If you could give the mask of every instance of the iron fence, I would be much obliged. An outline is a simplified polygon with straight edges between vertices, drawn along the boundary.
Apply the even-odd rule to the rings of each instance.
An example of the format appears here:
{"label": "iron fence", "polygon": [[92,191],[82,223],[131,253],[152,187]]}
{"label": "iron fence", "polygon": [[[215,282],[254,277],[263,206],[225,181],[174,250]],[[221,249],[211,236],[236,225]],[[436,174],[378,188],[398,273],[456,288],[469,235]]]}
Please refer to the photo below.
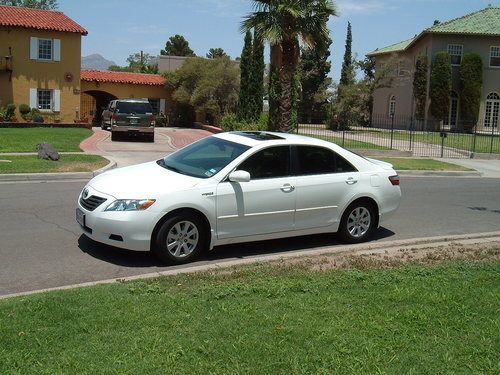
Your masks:
{"label": "iron fence", "polygon": [[328,140],[350,149],[396,150],[408,152],[415,156],[458,158],[469,158],[476,154],[500,154],[500,130],[498,121],[485,122],[479,121],[473,124],[469,122],[455,122],[450,124],[434,121],[420,121],[408,116],[399,116],[373,115],[371,119],[355,123],[348,121],[334,121],[330,126],[323,124],[300,124],[297,129],[298,133]]}

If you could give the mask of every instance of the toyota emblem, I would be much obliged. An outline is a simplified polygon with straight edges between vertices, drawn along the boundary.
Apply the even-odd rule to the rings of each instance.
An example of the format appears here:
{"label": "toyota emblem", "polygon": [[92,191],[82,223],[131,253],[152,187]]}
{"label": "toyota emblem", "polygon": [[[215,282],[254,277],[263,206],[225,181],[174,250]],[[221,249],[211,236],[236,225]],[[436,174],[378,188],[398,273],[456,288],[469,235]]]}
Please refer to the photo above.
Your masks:
{"label": "toyota emblem", "polygon": [[88,188],[84,188],[82,195],[83,199],[87,199],[89,194],[89,190]]}

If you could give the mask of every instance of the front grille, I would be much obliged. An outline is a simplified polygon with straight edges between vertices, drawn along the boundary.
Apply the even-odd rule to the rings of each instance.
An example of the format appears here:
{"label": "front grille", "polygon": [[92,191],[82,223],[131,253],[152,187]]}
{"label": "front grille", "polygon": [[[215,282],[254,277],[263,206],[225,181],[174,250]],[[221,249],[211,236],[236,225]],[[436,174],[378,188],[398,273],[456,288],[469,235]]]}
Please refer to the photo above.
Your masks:
{"label": "front grille", "polygon": [[106,198],[101,197],[92,195],[85,199],[81,198],[80,199],[80,203],[85,209],[89,211],[93,211],[94,210],[104,202],[106,201]]}

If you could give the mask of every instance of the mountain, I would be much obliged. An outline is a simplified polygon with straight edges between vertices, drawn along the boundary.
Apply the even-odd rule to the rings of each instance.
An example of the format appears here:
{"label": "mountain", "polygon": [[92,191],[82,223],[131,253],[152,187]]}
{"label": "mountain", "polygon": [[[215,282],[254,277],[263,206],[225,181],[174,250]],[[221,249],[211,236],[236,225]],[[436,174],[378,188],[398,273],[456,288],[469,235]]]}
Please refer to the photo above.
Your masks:
{"label": "mountain", "polygon": [[82,56],[81,61],[81,68],[84,69],[91,69],[106,70],[112,65],[116,65],[116,63],[112,61],[108,60],[105,59],[102,55],[98,54],[92,54],[88,56]]}

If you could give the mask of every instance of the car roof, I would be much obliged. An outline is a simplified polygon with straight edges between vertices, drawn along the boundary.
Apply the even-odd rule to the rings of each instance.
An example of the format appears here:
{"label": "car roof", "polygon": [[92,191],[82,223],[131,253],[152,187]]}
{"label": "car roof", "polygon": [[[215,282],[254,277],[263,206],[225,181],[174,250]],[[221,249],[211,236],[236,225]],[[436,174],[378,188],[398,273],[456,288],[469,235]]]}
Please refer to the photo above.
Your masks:
{"label": "car roof", "polygon": [[251,147],[266,143],[270,145],[285,144],[291,144],[314,145],[328,147],[341,147],[336,144],[319,139],[301,135],[288,133],[283,133],[263,131],[236,131],[232,132],[225,132],[216,134],[217,137],[238,143],[244,144]]}

